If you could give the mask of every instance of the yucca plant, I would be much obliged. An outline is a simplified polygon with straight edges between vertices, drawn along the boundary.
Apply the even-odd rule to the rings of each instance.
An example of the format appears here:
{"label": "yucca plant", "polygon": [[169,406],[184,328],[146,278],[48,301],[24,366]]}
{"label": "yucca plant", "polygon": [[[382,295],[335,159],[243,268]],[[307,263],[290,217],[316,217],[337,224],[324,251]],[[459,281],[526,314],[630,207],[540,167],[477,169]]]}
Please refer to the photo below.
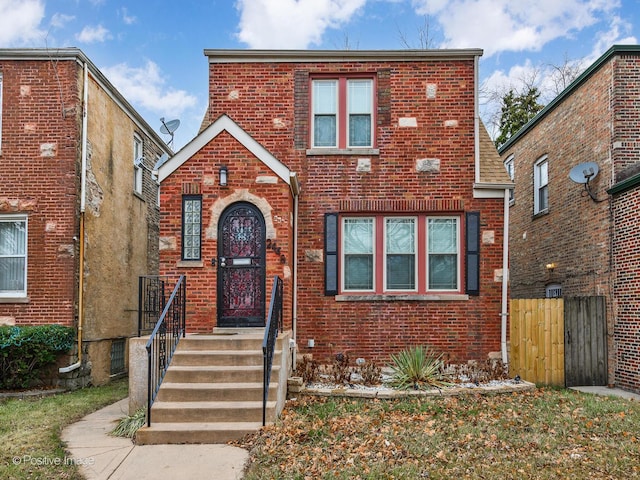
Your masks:
{"label": "yucca plant", "polygon": [[432,387],[441,387],[449,384],[444,379],[442,354],[437,355],[427,346],[415,346],[404,350],[396,355],[391,355],[392,362],[390,366],[392,372],[390,384],[394,387],[400,389],[426,389]]}
{"label": "yucca plant", "polygon": [[133,438],[138,429],[145,425],[146,419],[146,408],[141,408],[132,415],[128,415],[120,420],[117,425],[111,433],[112,436]]}

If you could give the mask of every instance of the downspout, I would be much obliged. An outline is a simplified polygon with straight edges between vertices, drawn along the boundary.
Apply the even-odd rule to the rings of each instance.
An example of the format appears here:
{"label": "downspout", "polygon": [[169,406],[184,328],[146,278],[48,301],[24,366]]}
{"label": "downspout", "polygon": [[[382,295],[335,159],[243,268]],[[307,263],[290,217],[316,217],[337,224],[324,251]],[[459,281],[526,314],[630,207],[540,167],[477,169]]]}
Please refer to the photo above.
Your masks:
{"label": "downspout", "polygon": [[508,364],[507,339],[508,300],[509,262],[508,264],[509,254],[509,196],[508,189],[504,189],[504,207],[503,248],[503,258],[502,293],[501,326],[501,344],[502,362],[506,367]]}
{"label": "downspout", "polygon": [[78,361],[71,365],[59,368],[59,373],[67,373],[77,369],[82,365],[82,343],[84,302],[83,298],[84,268],[84,255],[85,233],[84,220],[85,220],[86,186],[87,152],[87,116],[88,94],[88,67],[85,61],[84,65],[82,119],[81,160],[81,181],[80,204],[79,245],[79,271],[78,294],[78,314],[77,341]]}
{"label": "downspout", "polygon": [[294,368],[296,364],[297,350],[297,306],[298,286],[297,282],[298,274],[298,225],[299,203],[299,196],[300,190],[297,176],[293,171],[290,175],[290,179],[291,191],[293,196],[294,206],[294,216],[293,220],[294,224],[293,239],[293,282],[292,315],[292,340],[293,356],[292,360]]}

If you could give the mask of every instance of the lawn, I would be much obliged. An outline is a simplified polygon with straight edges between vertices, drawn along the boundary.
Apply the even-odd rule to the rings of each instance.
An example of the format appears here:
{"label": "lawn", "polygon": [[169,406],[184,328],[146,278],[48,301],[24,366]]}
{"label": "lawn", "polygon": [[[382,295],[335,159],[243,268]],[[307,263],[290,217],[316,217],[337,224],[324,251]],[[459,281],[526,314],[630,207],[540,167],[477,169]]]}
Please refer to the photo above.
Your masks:
{"label": "lawn", "polygon": [[128,393],[128,379],[121,379],[100,387],[91,387],[56,395],[24,399],[0,399],[0,478],[13,480],[30,479],[82,479],[78,467],[68,462],[60,436],[64,427],[79,420],[85,415],[126,397]]}
{"label": "lawn", "polygon": [[247,469],[245,480],[272,479],[452,479],[619,479],[640,478],[640,402],[618,398],[590,395],[569,390],[544,388],[530,392],[488,396],[432,397],[391,400],[360,400],[333,398],[304,397],[288,403],[279,422],[239,443],[252,453]]}

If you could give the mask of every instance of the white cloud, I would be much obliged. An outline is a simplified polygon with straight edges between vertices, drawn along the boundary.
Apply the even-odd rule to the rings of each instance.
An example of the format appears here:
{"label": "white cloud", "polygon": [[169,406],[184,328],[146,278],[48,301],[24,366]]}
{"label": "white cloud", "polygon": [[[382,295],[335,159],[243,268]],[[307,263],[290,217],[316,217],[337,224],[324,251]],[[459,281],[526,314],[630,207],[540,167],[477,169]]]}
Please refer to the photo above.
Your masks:
{"label": "white cloud", "polygon": [[56,28],[64,28],[66,24],[70,22],[75,19],[75,16],[68,15],[57,13],[52,16],[50,23],[51,27]]}
{"label": "white cloud", "polygon": [[185,91],[166,87],[157,64],[151,61],[147,61],[144,66],[138,68],[129,66],[125,63],[100,69],[105,75],[128,101],[132,103],[136,108],[144,108],[159,115],[180,115],[186,110],[195,106],[197,102],[197,98]]}
{"label": "white cloud", "polygon": [[88,43],[103,42],[107,40],[112,38],[112,37],[108,29],[104,28],[101,24],[96,26],[85,26],[80,33],[76,35],[76,39],[80,42],[84,43]]}
{"label": "white cloud", "polygon": [[119,13],[122,18],[123,22],[127,25],[131,25],[137,22],[137,17],[132,15],[131,14],[130,16],[126,7],[124,7],[119,10]]}
{"label": "white cloud", "polygon": [[576,33],[598,22],[600,16],[620,8],[620,0],[539,0],[535,2],[528,2],[508,0],[414,0],[413,4],[418,14],[434,15],[441,26],[445,39],[443,48],[467,48],[478,47],[483,48],[485,57],[504,51],[539,51],[548,43],[559,38],[570,38]]}
{"label": "white cloud", "polygon": [[39,28],[41,22],[45,14],[44,2],[41,0],[23,0],[16,2],[16,0],[0,0],[0,46],[5,47],[9,47],[23,45],[36,45],[44,41],[46,33]]}
{"label": "white cloud", "polygon": [[238,39],[252,48],[265,48],[302,49],[306,48],[311,44],[321,44],[324,32],[329,28],[335,28],[349,21],[365,4],[367,0],[238,0],[236,6],[240,12],[240,21]]}

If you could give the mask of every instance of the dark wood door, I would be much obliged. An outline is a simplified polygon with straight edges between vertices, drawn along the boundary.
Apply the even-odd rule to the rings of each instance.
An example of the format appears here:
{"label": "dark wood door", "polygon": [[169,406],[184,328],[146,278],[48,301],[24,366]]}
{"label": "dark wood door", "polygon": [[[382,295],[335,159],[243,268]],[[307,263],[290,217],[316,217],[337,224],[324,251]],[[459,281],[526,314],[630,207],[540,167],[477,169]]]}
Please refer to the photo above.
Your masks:
{"label": "dark wood door", "polygon": [[266,238],[264,217],[254,205],[242,202],[231,205],[223,212],[218,227],[218,327],[248,327],[265,326],[265,280]]}
{"label": "dark wood door", "polygon": [[566,387],[577,386],[602,386],[607,384],[607,337],[605,297],[600,296],[586,297],[564,298],[565,383]]}

